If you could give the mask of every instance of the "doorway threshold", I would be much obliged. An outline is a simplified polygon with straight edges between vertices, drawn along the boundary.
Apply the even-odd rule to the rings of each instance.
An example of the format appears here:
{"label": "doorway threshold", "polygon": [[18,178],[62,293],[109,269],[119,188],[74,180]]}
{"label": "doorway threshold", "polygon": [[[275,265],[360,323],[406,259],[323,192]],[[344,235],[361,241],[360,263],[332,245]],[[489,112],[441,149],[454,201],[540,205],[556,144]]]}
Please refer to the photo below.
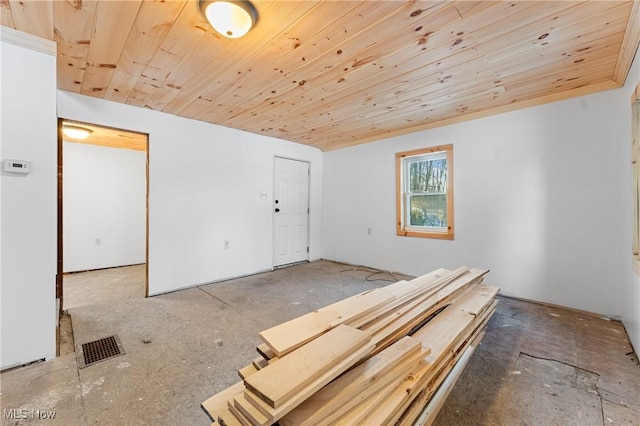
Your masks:
{"label": "doorway threshold", "polygon": [[309,260],[302,260],[304,261],[300,261],[286,264],[282,265],[274,266],[273,268],[274,270],[279,269],[285,268],[302,264],[309,263]]}

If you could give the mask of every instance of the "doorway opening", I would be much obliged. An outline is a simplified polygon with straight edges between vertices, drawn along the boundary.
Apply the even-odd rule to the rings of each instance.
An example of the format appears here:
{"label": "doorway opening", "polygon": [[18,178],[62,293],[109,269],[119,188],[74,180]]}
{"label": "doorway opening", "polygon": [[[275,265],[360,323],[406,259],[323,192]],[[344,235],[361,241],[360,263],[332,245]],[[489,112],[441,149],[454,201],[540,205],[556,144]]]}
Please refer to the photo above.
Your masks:
{"label": "doorway opening", "polygon": [[[69,321],[68,310],[103,303],[110,304],[133,298],[144,298],[148,296],[148,176],[149,151],[147,134],[59,118],[58,147],[58,243],[56,286],[59,319],[58,354],[72,352],[73,346],[69,347],[69,337],[64,334],[64,323]],[[66,346],[66,350],[61,350],[61,344]]]}

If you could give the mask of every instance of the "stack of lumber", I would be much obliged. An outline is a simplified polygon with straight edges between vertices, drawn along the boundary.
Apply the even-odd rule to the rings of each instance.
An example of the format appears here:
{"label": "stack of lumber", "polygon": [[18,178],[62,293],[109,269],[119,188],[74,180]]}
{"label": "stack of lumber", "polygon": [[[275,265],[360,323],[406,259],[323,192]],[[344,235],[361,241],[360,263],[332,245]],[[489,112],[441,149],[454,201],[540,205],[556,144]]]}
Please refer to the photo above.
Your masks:
{"label": "stack of lumber", "polygon": [[384,287],[364,292],[312,312],[259,333],[264,343],[256,347],[260,357],[239,371],[241,381],[203,402],[202,406],[215,423],[228,426],[264,426],[277,423],[281,426],[314,425],[357,425],[430,424],[475,346],[482,337],[483,329],[495,309],[498,288],[481,284],[488,270],[462,267],[452,271],[439,269],[410,281],[400,281]]}

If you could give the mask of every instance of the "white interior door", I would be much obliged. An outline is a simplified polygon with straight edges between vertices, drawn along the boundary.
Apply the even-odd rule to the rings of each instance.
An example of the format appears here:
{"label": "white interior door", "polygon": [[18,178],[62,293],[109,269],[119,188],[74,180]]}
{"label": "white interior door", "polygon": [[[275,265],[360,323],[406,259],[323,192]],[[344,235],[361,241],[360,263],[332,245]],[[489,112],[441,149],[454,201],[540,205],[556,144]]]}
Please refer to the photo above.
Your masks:
{"label": "white interior door", "polygon": [[308,232],[309,210],[309,163],[305,162],[280,158],[275,157],[274,202],[273,206],[274,216],[274,267],[280,266],[297,262],[308,260]]}

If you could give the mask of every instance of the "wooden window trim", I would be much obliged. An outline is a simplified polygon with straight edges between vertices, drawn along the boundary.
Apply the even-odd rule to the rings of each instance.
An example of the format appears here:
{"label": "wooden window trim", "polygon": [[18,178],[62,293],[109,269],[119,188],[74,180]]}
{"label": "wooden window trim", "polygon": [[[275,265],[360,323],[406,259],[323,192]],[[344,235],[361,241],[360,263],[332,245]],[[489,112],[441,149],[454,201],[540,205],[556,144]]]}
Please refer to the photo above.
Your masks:
{"label": "wooden window trim", "polygon": [[[639,277],[640,275],[640,235],[637,235],[640,218],[634,217],[634,223],[632,228],[634,233],[633,237],[632,258],[632,268]],[[638,83],[632,95],[631,100],[632,120],[637,120],[637,113],[636,108],[640,108],[640,83]],[[632,186],[634,193],[632,200],[637,203],[636,197],[640,196],[638,187],[640,184],[638,181],[639,178],[632,172],[632,176],[634,180]],[[638,160],[638,153],[632,152],[632,171],[635,166],[635,164]],[[640,133],[640,122],[634,125],[639,127],[634,127],[632,122],[632,132]],[[634,140],[639,136],[636,134],[632,134],[632,149],[638,149],[638,147],[633,144]],[[640,214],[640,213],[634,209],[633,214]],[[640,174],[640,170],[636,173]],[[636,141],[637,144],[640,141]]]}
{"label": "wooden window trim", "polygon": [[[437,239],[454,240],[454,186],[453,182],[454,178],[453,174],[453,144],[447,144],[426,148],[396,153],[396,231],[398,236],[416,237]],[[448,227],[445,232],[421,231],[412,229],[408,230],[405,227],[403,213],[403,187],[402,162],[405,157],[427,154],[446,151],[447,161],[447,168],[448,172],[447,177],[447,221]]]}

